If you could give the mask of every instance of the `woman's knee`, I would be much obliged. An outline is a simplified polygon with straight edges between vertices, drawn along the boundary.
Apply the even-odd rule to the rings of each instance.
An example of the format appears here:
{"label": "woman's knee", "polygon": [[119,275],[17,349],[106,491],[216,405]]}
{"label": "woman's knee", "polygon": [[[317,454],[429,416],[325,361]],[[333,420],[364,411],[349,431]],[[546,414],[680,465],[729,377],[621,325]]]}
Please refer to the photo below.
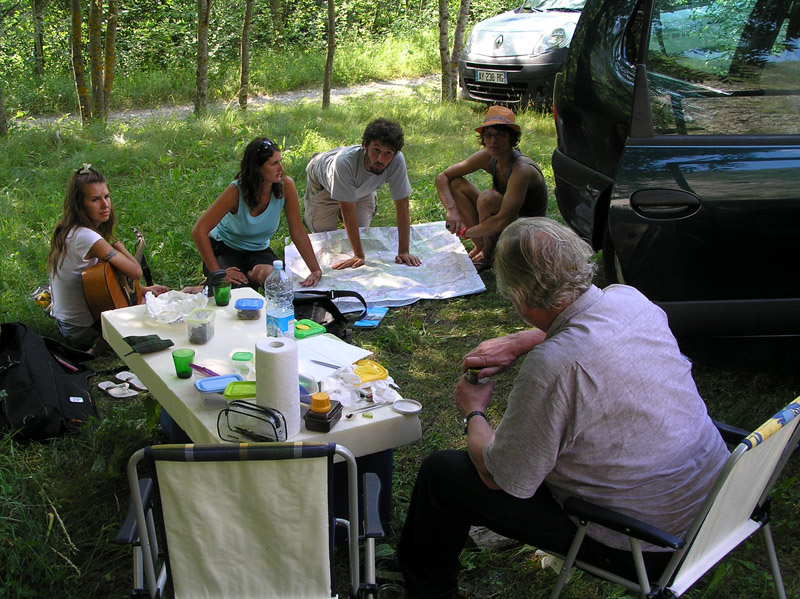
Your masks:
{"label": "woman's knee", "polygon": [[273,266],[266,264],[256,264],[248,274],[248,279],[252,282],[262,287],[266,279],[273,271]]}
{"label": "woman's knee", "polygon": [[503,195],[493,189],[483,190],[478,196],[477,201],[477,207],[479,211],[491,212],[492,214],[496,214],[498,212],[503,199]]}

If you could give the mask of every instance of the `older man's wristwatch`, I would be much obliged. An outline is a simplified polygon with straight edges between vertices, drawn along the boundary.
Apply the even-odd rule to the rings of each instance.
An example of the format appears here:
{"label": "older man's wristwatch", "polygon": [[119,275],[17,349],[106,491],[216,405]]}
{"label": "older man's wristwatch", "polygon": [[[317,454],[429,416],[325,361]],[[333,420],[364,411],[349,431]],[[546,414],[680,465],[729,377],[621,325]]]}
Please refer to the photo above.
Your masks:
{"label": "older man's wristwatch", "polygon": [[471,418],[475,416],[480,416],[488,421],[485,413],[481,411],[476,410],[469,413],[463,418],[464,428],[464,434],[466,435],[468,432],[468,423]]}

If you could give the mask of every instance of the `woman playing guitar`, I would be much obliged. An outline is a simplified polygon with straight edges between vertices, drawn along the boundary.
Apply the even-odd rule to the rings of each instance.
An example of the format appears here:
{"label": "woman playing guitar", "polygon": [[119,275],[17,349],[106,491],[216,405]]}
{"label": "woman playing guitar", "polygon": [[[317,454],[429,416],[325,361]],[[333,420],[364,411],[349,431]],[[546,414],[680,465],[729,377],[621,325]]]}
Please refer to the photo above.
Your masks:
{"label": "woman playing guitar", "polygon": [[[94,317],[85,297],[81,275],[84,270],[101,262],[109,263],[117,272],[134,281],[138,281],[142,276],[142,269],[139,263],[113,235],[115,215],[105,177],[90,165],[84,164],[82,168],[73,173],[69,180],[64,205],[64,212],[53,233],[48,263],[53,303],[52,313],[58,322],[62,334],[72,344],[81,349],[86,349],[98,344],[101,330],[99,318]],[[165,286],[155,285],[150,287],[142,287],[142,292],[151,291],[157,295],[168,290]]]}

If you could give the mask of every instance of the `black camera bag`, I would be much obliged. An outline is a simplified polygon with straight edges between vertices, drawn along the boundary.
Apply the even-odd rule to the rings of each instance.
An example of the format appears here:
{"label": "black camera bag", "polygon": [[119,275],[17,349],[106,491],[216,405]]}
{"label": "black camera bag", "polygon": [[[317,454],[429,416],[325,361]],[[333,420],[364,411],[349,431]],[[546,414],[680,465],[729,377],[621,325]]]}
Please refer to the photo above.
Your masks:
{"label": "black camera bag", "polygon": [[[342,339],[349,341],[351,336],[353,323],[363,318],[366,314],[367,306],[363,297],[358,293],[353,291],[333,290],[324,291],[320,290],[295,290],[293,302],[296,320],[308,319],[324,326],[327,332],[333,334]],[[363,307],[361,311],[343,314],[332,300],[345,297],[352,297],[360,301]]]}

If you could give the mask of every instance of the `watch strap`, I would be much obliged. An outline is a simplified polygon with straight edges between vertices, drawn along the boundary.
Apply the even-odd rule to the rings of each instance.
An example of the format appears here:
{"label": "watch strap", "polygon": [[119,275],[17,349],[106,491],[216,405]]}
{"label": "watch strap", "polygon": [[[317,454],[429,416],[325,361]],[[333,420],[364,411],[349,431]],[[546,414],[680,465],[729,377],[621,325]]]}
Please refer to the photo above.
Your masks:
{"label": "watch strap", "polygon": [[464,434],[466,435],[468,432],[468,424],[471,418],[475,416],[480,416],[488,421],[485,413],[481,411],[475,410],[466,415],[463,420],[464,426]]}

